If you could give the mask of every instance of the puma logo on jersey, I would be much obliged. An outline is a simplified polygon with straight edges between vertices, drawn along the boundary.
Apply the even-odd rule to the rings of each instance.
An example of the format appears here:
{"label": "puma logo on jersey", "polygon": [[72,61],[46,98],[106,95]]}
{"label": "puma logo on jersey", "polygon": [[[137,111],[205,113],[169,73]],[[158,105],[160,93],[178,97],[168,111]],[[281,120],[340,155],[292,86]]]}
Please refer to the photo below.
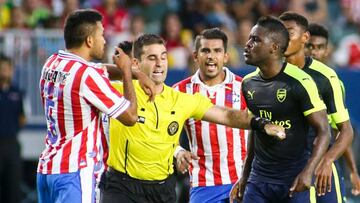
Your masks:
{"label": "puma logo on jersey", "polygon": [[254,95],[255,91],[251,91],[249,90],[248,89],[247,94],[248,99],[254,99]]}

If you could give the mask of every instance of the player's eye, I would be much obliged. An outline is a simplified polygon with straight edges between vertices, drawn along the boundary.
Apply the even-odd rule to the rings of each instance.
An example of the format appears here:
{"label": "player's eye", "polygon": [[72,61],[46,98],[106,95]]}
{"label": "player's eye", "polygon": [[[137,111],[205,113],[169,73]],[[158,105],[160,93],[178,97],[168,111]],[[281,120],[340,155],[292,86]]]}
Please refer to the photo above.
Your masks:
{"label": "player's eye", "polygon": [[311,50],[315,49],[313,48],[315,47],[311,44],[306,44],[306,48],[310,49]]}

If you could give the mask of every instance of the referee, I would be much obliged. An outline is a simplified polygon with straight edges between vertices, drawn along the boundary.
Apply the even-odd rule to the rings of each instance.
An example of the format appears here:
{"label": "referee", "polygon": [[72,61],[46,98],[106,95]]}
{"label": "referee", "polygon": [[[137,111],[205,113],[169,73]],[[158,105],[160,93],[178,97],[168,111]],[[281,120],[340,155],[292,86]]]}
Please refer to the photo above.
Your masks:
{"label": "referee", "polygon": [[[164,84],[167,72],[167,53],[164,42],[159,36],[151,34],[143,34],[134,43],[133,47],[134,63],[155,82],[155,102],[148,102],[148,97],[143,91],[136,80],[134,84],[138,105],[138,121],[133,127],[128,127],[115,120],[111,119],[110,124],[110,135],[109,158],[107,162],[109,166],[108,171],[102,176],[100,186],[101,194],[100,201],[106,203],[120,202],[124,203],[137,202],[171,203],[176,201],[175,181],[173,166],[173,156],[176,151],[182,126],[188,118],[195,118],[197,123],[201,119],[230,126],[230,127],[258,129],[275,136],[279,133],[283,136],[284,128],[271,124],[267,120],[252,117],[245,111],[235,110],[214,106],[208,98],[199,94],[192,95],[179,92]],[[122,84],[113,84],[116,89],[122,92]]]}

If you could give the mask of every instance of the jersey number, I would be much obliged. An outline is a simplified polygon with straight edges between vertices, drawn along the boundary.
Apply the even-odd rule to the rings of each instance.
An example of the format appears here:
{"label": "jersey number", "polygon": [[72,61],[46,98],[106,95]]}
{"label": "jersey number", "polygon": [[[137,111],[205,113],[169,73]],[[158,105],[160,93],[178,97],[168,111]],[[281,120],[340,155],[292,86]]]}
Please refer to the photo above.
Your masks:
{"label": "jersey number", "polygon": [[53,144],[57,141],[58,137],[57,132],[55,126],[56,126],[56,122],[54,118],[52,116],[54,105],[54,101],[50,100],[51,99],[46,99],[45,105],[46,105],[45,111],[47,120],[47,135],[51,143]]}

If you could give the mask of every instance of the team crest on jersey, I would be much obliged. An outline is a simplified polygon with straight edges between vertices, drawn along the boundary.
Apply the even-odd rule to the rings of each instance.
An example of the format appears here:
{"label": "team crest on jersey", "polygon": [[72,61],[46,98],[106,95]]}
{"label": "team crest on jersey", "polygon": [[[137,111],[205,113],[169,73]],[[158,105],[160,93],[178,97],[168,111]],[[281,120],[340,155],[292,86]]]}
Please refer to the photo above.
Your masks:
{"label": "team crest on jersey", "polygon": [[277,99],[279,102],[283,102],[286,98],[286,89],[278,89],[277,92],[276,97],[277,95]]}
{"label": "team crest on jersey", "polygon": [[168,134],[171,136],[177,133],[177,132],[179,128],[179,126],[178,122],[174,121],[170,123],[167,130]]}

